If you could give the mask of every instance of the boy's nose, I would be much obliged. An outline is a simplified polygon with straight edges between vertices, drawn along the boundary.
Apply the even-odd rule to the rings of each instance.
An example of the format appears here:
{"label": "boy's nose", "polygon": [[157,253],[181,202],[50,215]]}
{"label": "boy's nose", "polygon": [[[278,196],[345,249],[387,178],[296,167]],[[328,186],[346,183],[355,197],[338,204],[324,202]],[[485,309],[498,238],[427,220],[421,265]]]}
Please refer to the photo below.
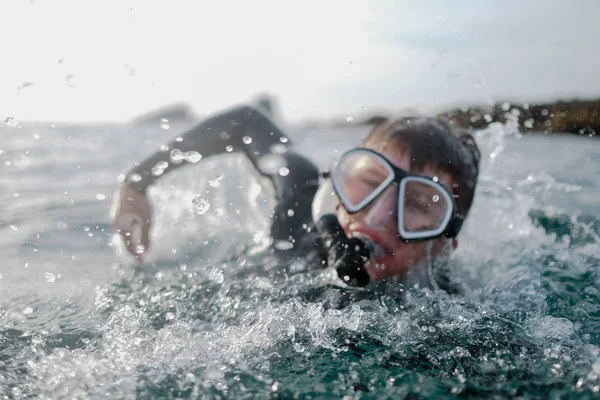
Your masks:
{"label": "boy's nose", "polygon": [[397,190],[396,185],[393,185],[388,188],[367,208],[364,219],[366,224],[373,229],[380,230],[384,230],[391,219],[395,219],[397,215]]}

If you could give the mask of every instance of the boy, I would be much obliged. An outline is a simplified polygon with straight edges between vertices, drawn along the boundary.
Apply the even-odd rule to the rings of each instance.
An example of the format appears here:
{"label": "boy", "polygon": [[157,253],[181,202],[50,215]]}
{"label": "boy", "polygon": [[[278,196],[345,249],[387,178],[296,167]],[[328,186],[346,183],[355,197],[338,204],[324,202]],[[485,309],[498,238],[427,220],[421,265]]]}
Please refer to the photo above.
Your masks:
{"label": "boy", "polygon": [[[295,250],[305,254],[307,250],[316,250],[346,283],[359,286],[393,276],[401,276],[416,268],[429,257],[436,257],[449,252],[457,246],[457,236],[471,206],[478,174],[479,152],[473,139],[468,133],[456,132],[445,122],[431,118],[405,118],[385,121],[370,132],[360,148],[353,149],[343,155],[332,172],[328,183],[319,190],[320,174],[317,168],[306,158],[292,151],[290,141],[276,125],[258,109],[241,105],[207,119],[142,162],[129,172],[116,194],[112,212],[113,224],[125,241],[128,251],[140,260],[150,244],[149,235],[152,218],[150,205],[145,194],[147,187],[170,171],[208,156],[230,152],[243,151],[260,173],[271,178],[277,198],[271,230],[272,243],[289,242]],[[280,246],[274,246],[274,251],[283,252]]]}

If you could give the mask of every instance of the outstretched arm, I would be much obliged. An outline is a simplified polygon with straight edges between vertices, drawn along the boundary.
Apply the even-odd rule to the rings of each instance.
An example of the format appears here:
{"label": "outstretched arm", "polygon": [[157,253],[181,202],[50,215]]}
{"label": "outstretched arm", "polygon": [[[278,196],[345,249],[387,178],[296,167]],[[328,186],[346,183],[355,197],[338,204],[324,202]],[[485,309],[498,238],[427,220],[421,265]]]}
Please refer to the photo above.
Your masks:
{"label": "outstretched arm", "polygon": [[[148,235],[151,223],[151,213],[150,206],[145,194],[147,188],[161,177],[182,166],[199,161],[212,155],[243,151],[261,174],[270,178],[275,188],[277,199],[277,205],[274,211],[271,233],[275,240],[293,240],[304,232],[303,225],[311,223],[311,203],[318,186],[319,173],[317,168],[309,160],[290,150],[290,140],[273,122],[258,109],[248,106],[240,106],[225,111],[207,119],[189,131],[165,145],[158,151],[137,165],[127,173],[124,183],[116,195],[112,215],[115,227],[123,237],[129,251],[139,259],[149,246]],[[268,167],[276,164],[275,170]]]}
{"label": "outstretched arm", "polygon": [[125,183],[140,193],[144,193],[148,187],[162,176],[185,165],[196,163],[202,159],[213,155],[234,152],[244,151],[258,156],[268,153],[270,146],[277,144],[287,147],[289,140],[277,126],[258,109],[248,106],[239,106],[224,111],[205,120],[184,134],[161,146],[161,149],[135,166],[125,177]]}

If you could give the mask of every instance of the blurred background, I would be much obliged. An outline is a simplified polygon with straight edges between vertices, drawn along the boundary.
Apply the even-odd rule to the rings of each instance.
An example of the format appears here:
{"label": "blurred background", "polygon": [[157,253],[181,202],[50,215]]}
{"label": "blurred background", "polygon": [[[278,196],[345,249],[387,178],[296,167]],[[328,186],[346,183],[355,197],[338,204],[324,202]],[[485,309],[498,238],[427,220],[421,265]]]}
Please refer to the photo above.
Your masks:
{"label": "blurred background", "polygon": [[[0,28],[4,53],[0,86],[0,111],[4,119],[48,121],[126,121],[147,111],[175,103],[188,104],[198,117],[265,92],[277,98],[282,119],[291,123],[349,118],[359,122],[375,114],[392,113],[405,108],[425,109],[431,112],[445,112],[460,107],[482,107],[505,103],[549,105],[549,115],[557,101],[594,100],[600,96],[600,83],[596,74],[600,63],[599,30],[595,21],[600,7],[594,0],[584,0],[569,4],[559,1],[508,1],[489,3],[467,1],[457,4],[441,1],[312,2],[242,1],[207,2],[185,1],[162,2],[130,1],[83,2],[72,0],[39,1],[8,0],[1,6],[4,15],[10,16]],[[585,103],[573,111],[570,104],[558,105],[552,118],[565,119],[558,113],[577,113],[575,128],[557,123],[555,131],[573,130],[593,124],[595,104]]]}
{"label": "blurred background", "polygon": [[[600,390],[600,242],[600,78],[600,4],[597,0],[561,1],[264,1],[2,0],[0,8],[0,260],[0,398],[270,398],[360,398],[595,398]],[[288,132],[297,149],[325,169],[339,153],[358,144],[374,123],[398,112],[445,116],[458,126],[471,128],[483,155],[475,200],[453,259],[453,272],[473,290],[468,299],[414,288],[403,305],[393,296],[352,301],[351,289],[330,287],[333,278],[300,263],[275,265],[260,252],[268,242],[270,192],[246,172],[251,167],[243,157],[214,157],[163,177],[148,193],[155,212],[150,252],[142,266],[121,254],[108,216],[119,175],[209,114],[242,102],[261,103]]]}

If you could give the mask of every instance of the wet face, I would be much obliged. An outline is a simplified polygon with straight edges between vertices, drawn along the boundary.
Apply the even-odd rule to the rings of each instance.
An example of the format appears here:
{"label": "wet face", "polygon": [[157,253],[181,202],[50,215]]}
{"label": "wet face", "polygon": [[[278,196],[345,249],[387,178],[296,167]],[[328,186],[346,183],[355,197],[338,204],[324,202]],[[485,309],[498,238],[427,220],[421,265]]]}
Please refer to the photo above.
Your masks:
{"label": "wet face", "polygon": [[[404,275],[408,271],[429,257],[437,256],[456,247],[456,241],[443,237],[425,241],[406,243],[398,237],[397,214],[397,205],[398,187],[394,184],[389,187],[374,201],[364,209],[357,213],[351,214],[341,205],[337,210],[337,216],[347,236],[367,236],[370,240],[379,244],[384,250],[383,254],[378,254],[374,261],[368,262],[365,266],[372,281],[387,277]],[[410,155],[408,151],[398,144],[378,143],[379,144],[363,146],[378,152],[384,156],[394,165],[415,175],[430,177],[437,177],[439,182],[448,189],[453,187],[454,181],[450,175],[432,166],[426,166],[423,170],[415,171],[410,171]]]}

